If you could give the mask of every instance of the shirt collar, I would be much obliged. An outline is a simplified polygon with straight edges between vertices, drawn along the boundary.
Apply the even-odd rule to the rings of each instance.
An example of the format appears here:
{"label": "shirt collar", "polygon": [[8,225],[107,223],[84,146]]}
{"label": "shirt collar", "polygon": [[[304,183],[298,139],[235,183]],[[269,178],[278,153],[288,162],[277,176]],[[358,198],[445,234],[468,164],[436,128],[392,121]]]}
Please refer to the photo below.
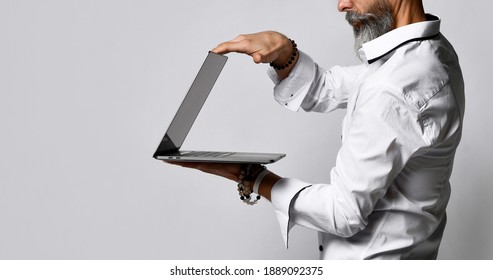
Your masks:
{"label": "shirt collar", "polygon": [[415,40],[421,40],[435,36],[440,32],[440,26],[441,20],[438,16],[427,14],[427,21],[406,25],[391,31],[377,38],[362,45],[362,48],[359,50],[361,58],[365,58],[370,63],[372,63],[404,43]]}

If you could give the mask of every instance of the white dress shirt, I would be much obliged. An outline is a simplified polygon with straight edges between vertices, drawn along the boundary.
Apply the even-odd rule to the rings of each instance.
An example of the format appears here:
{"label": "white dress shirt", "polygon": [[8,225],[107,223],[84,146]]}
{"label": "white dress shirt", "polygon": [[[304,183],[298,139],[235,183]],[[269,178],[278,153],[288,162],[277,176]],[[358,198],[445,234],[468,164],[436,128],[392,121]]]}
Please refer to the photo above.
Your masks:
{"label": "white dress shirt", "polygon": [[362,65],[346,67],[336,66],[327,71],[316,65],[309,56],[301,52],[298,62],[288,77],[280,82],[272,69],[269,74],[276,84],[274,91],[275,98],[282,106],[295,111],[301,107],[305,111],[328,112],[338,108],[346,108],[347,112],[343,122],[342,141],[335,165],[330,172],[330,182],[325,184],[311,184],[297,179],[283,178],[275,184],[272,190],[272,203],[275,209],[287,247],[289,230],[296,224],[319,231],[320,259],[436,259],[446,220],[445,212],[451,190],[449,183],[455,152],[460,140],[464,110],[464,86],[457,55],[450,44],[439,31],[440,19],[428,14],[428,21],[401,27],[363,45],[361,54],[365,61]]}

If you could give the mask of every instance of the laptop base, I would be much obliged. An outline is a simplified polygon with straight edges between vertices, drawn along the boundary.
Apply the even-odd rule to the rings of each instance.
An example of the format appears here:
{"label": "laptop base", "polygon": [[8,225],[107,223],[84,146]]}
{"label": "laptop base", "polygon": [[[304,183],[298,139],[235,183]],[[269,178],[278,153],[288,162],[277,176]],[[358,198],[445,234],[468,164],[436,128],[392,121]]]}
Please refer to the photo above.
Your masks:
{"label": "laptop base", "polygon": [[159,160],[169,161],[186,162],[203,162],[226,163],[236,163],[259,164],[268,164],[273,163],[285,157],[285,154],[265,153],[232,152],[224,152],[202,151],[180,151],[165,155],[157,155],[155,158]]}

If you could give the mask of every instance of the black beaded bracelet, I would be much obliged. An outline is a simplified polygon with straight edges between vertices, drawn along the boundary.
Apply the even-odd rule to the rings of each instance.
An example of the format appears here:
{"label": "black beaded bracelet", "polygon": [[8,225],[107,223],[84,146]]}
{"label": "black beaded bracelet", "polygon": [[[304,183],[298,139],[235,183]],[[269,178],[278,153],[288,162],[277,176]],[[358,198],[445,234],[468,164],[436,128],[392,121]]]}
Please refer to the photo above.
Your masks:
{"label": "black beaded bracelet", "polygon": [[270,66],[277,70],[283,70],[290,67],[294,62],[298,53],[297,45],[294,40],[290,39],[288,39],[291,43],[293,47],[293,51],[290,58],[287,63],[286,63],[282,65],[278,65],[272,62],[271,61]]}

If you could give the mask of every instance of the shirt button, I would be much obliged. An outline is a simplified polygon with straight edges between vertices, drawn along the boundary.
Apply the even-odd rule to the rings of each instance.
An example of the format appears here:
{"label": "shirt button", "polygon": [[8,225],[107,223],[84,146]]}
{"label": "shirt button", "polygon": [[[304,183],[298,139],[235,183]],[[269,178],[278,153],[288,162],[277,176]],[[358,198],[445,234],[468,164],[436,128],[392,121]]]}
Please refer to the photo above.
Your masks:
{"label": "shirt button", "polygon": [[323,246],[321,244],[319,247],[319,251],[323,252],[321,251],[323,251]]}

